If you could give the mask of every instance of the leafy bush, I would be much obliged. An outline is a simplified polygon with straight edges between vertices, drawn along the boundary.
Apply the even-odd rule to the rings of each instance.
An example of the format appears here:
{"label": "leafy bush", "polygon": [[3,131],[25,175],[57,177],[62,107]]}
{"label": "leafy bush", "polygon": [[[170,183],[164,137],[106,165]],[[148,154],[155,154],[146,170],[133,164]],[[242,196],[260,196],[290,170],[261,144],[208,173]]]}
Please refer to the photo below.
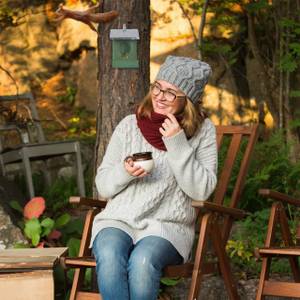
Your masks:
{"label": "leafy bush", "polygon": [[[286,193],[290,195],[297,196],[297,191],[300,191],[300,162],[294,163],[289,160],[290,146],[286,144],[283,132],[281,131],[274,131],[267,140],[258,142],[255,146],[254,152],[251,160],[249,170],[246,179],[244,189],[242,193],[242,197],[239,204],[241,208],[249,212],[255,212],[271,206],[265,199],[258,195],[258,190],[262,188],[267,188]],[[246,144],[247,143],[243,143],[237,157],[237,162],[233,169],[227,197],[230,197],[234,187],[233,184],[238,174],[239,167]],[[225,140],[223,146],[220,151],[219,160],[219,165],[222,165],[224,160],[229,141]]]}
{"label": "leafy bush", "polygon": [[73,105],[74,105],[76,93],[77,93],[77,89],[73,86],[72,85],[68,85],[66,89],[66,91],[64,95],[58,97],[58,101],[61,102],[66,103],[72,106]]}
{"label": "leafy bush", "polygon": [[[71,216],[67,213],[51,214],[51,212],[46,212],[46,206],[44,198],[40,197],[33,197],[25,206],[23,210],[17,201],[11,201],[11,206],[18,211],[23,214],[23,220],[19,223],[29,243],[25,245],[16,244],[17,247],[33,247],[56,246],[61,246],[62,244],[61,239],[64,231],[65,235],[68,235],[76,233],[80,235],[82,231],[82,223],[78,220],[71,220]],[[64,237],[65,243],[66,244],[72,239]],[[71,222],[71,226],[66,226]]]}
{"label": "leafy bush", "polygon": [[[255,277],[259,276],[261,265],[260,261],[257,261],[254,255],[255,248],[256,249],[264,246],[268,223],[270,208],[265,208],[252,214],[243,220],[236,223],[236,225],[226,247],[227,252],[231,258],[235,268],[241,275],[249,277]],[[285,260],[281,259],[277,261],[272,259],[271,272],[285,274],[289,274],[290,270],[290,265]],[[299,219],[298,212],[287,209],[287,213],[289,220],[289,226],[292,236],[295,237],[297,223],[296,220]],[[275,234],[275,242],[278,246],[283,244],[279,228],[278,229]]]}

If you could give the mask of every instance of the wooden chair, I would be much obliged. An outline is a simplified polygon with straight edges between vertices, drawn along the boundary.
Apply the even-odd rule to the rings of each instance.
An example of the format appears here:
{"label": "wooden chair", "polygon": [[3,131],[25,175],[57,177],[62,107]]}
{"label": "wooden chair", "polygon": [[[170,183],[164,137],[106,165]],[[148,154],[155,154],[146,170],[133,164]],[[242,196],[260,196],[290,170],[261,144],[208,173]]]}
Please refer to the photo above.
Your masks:
{"label": "wooden chair", "polygon": [[[197,227],[199,227],[199,236],[196,247],[195,257],[193,261],[181,265],[165,267],[164,276],[169,277],[192,277],[188,299],[193,300],[197,298],[199,292],[201,279],[204,274],[220,271],[225,283],[227,290],[230,299],[239,299],[236,287],[230,269],[229,261],[225,251],[225,247],[227,242],[234,219],[242,218],[245,214],[243,211],[236,208],[240,199],[250,159],[258,134],[258,125],[253,125],[249,127],[243,126],[217,126],[217,138],[219,153],[220,152],[222,140],[228,141],[229,145],[223,166],[220,170],[218,184],[214,194],[212,198],[214,202],[202,201],[193,201],[192,204],[198,212],[198,218]],[[104,201],[78,197],[71,197],[69,202],[94,207],[88,211],[85,222],[78,258],[67,257],[62,259],[62,264],[66,267],[76,268],[69,300],[80,299],[101,299],[101,296],[96,292],[87,292],[82,289],[85,269],[89,267],[95,267],[95,262],[88,247],[90,242],[91,230],[93,218],[99,211],[105,207],[106,202]],[[217,262],[206,262],[207,241],[210,239],[212,243],[210,248],[213,248]],[[231,174],[236,162],[240,162],[237,176],[234,181]],[[229,183],[232,191],[231,198],[228,199],[228,191]],[[224,204],[225,195],[227,200],[230,200],[226,207]],[[244,149],[243,154],[238,156],[241,147]],[[247,144],[242,143],[244,136],[247,140]]]}
{"label": "wooden chair", "polygon": [[[300,271],[298,262],[298,258],[300,255],[300,247],[294,242],[289,228],[287,215],[286,214],[284,204],[294,205],[292,206],[300,207],[300,200],[278,192],[267,189],[261,189],[258,194],[275,200],[271,208],[267,232],[264,248],[256,249],[256,255],[262,258],[262,262],[260,278],[257,292],[256,299],[263,299],[267,296],[293,297],[300,298]],[[271,263],[273,257],[278,259],[283,258],[288,258],[289,262],[295,282],[285,282],[269,280]],[[279,226],[282,238],[281,241],[281,245],[276,245],[275,233]],[[297,235],[299,235],[300,228],[298,226]],[[299,236],[295,238],[299,240]]]}
{"label": "wooden chair", "polygon": [[[83,172],[80,148],[80,143],[77,141],[65,141],[51,142],[46,140],[39,118],[37,109],[35,103],[35,99],[31,93],[27,93],[25,94],[0,96],[0,105],[5,106],[5,104],[17,103],[21,106],[25,107],[35,132],[35,136],[28,126],[27,126],[21,130],[15,123],[7,124],[0,124],[0,170],[5,177],[6,172],[6,165],[14,163],[22,163],[28,190],[28,196],[31,198],[35,196],[30,161],[37,160],[45,161],[49,158],[69,154],[75,154],[76,158],[77,174],[77,182],[80,196],[85,196],[85,192]],[[2,145],[1,138],[4,132],[13,131],[18,133],[20,137],[20,142],[15,144],[7,149]],[[50,177],[47,168],[44,168],[44,172],[49,183]],[[23,137],[25,133],[25,138]]]}

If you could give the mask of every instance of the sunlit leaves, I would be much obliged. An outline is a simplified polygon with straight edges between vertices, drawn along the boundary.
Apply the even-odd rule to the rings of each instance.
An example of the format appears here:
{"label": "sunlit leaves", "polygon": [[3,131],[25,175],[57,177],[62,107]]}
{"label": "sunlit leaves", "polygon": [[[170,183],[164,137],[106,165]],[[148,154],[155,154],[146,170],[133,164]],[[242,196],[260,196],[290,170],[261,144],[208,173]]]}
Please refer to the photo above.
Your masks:
{"label": "sunlit leaves", "polygon": [[270,7],[270,6],[267,0],[259,0],[261,1],[252,2],[246,5],[246,9],[250,12],[254,13],[263,10],[261,9],[266,9]]}

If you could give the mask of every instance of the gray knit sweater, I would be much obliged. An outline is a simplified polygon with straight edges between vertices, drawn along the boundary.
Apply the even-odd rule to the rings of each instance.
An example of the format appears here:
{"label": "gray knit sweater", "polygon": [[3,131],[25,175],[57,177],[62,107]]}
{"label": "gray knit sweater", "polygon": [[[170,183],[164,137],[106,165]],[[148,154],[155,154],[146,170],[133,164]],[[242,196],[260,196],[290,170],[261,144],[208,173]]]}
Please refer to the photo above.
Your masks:
{"label": "gray knit sweater", "polygon": [[[109,199],[106,208],[96,216],[93,223],[91,245],[98,232],[102,229],[108,227],[118,228],[129,234],[135,243],[146,236],[153,235],[168,239],[187,262],[194,238],[194,230],[195,212],[191,205],[192,200],[205,201],[213,191],[216,185],[217,155],[216,137],[215,128],[211,121],[207,119],[202,124],[201,129],[188,141],[183,130],[171,137],[163,138],[167,151],[162,151],[155,148],[145,140],[138,127],[135,115],[129,115],[120,122],[113,133],[102,162],[98,169],[95,181],[100,196]],[[155,166],[151,173],[143,178],[136,178],[127,173],[124,166],[124,158],[132,153],[152,151]]]}

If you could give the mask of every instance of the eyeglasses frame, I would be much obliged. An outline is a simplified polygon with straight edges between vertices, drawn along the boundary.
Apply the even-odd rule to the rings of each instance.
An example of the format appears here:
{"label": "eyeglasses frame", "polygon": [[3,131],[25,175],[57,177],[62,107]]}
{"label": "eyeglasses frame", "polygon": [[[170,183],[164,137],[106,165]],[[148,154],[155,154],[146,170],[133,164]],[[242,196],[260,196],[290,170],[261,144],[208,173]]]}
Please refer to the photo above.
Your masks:
{"label": "eyeglasses frame", "polygon": [[[155,86],[161,91],[156,95],[153,96],[158,96],[162,93],[163,93],[163,97],[165,97],[164,93],[168,91],[169,90],[164,90],[159,87],[161,85],[157,82],[155,82],[150,85],[151,90],[151,94],[154,86]],[[186,96],[182,95],[180,95],[174,94],[175,98],[174,99],[170,101],[165,98],[168,102],[172,103],[177,99],[186,99]],[[172,92],[171,93],[172,95]]]}

